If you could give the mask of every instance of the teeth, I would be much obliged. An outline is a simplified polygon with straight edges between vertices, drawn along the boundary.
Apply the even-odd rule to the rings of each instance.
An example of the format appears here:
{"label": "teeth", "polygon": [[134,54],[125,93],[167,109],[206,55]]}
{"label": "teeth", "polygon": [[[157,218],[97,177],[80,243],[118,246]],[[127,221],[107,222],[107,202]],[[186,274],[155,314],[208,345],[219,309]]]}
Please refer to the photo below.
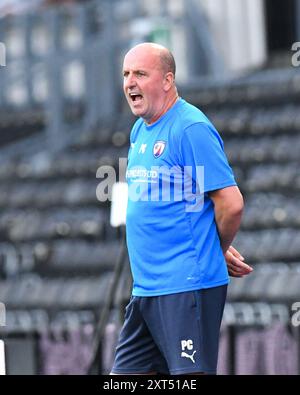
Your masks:
{"label": "teeth", "polygon": [[140,96],[141,100],[142,99],[142,95],[138,93],[129,93],[129,95],[135,103],[135,101],[136,101],[138,96]]}

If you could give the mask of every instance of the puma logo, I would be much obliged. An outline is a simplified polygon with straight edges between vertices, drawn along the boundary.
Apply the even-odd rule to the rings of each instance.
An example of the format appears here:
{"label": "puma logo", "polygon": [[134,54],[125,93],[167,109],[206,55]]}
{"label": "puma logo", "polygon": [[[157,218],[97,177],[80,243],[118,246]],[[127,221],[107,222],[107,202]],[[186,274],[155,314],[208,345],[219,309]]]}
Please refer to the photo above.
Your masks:
{"label": "puma logo", "polygon": [[194,355],[196,352],[196,350],[195,350],[192,355],[190,355],[184,352],[181,352],[181,357],[185,357],[191,359],[192,362],[195,363],[194,356]]}

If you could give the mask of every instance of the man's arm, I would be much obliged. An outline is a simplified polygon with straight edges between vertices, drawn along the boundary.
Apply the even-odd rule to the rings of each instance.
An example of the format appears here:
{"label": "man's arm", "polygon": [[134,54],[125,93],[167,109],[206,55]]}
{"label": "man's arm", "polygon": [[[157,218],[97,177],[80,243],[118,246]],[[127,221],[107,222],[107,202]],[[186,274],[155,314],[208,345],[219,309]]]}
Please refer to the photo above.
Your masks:
{"label": "man's arm", "polygon": [[244,204],[243,202],[243,198],[237,186],[232,186],[225,188],[221,189],[210,192],[209,195],[212,200],[214,204],[215,218],[220,239],[221,245],[224,255],[225,255],[231,244],[240,226]]}
{"label": "man's arm", "polygon": [[234,186],[214,191],[209,194],[214,203],[215,217],[220,238],[222,249],[223,250],[229,274],[234,277],[241,277],[252,272],[254,269],[244,262],[244,258],[242,256],[231,244],[239,228],[243,210],[243,198],[237,186]]}

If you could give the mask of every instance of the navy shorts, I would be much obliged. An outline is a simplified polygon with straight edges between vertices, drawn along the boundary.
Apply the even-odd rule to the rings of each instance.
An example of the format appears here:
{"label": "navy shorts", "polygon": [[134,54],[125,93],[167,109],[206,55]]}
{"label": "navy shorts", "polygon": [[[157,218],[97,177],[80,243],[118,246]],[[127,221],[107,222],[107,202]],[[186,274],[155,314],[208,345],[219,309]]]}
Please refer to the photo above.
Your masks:
{"label": "navy shorts", "polygon": [[175,375],[202,372],[209,374],[216,374],[220,328],[227,291],[227,285],[222,286],[168,295],[149,297],[140,297],[132,296],[126,308],[125,319],[120,335],[112,373],[123,374],[140,374],[152,372]]}

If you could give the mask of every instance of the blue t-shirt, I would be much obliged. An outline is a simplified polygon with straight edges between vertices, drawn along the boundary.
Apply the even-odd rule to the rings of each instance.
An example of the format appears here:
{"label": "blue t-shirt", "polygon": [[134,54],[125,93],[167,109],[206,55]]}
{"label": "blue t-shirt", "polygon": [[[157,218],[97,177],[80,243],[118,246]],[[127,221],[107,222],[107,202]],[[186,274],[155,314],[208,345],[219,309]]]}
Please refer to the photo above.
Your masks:
{"label": "blue t-shirt", "polygon": [[236,185],[232,171],[225,156],[222,140],[215,128],[202,112],[182,99],[180,99],[154,124],[148,125],[141,119],[137,120],[131,132],[127,171],[126,175],[129,193],[126,223],[127,243],[133,279],[133,296],[154,296],[195,290],[227,284],[229,280],[226,263],[221,248],[214,215],[214,205],[207,192],[230,186]]}

